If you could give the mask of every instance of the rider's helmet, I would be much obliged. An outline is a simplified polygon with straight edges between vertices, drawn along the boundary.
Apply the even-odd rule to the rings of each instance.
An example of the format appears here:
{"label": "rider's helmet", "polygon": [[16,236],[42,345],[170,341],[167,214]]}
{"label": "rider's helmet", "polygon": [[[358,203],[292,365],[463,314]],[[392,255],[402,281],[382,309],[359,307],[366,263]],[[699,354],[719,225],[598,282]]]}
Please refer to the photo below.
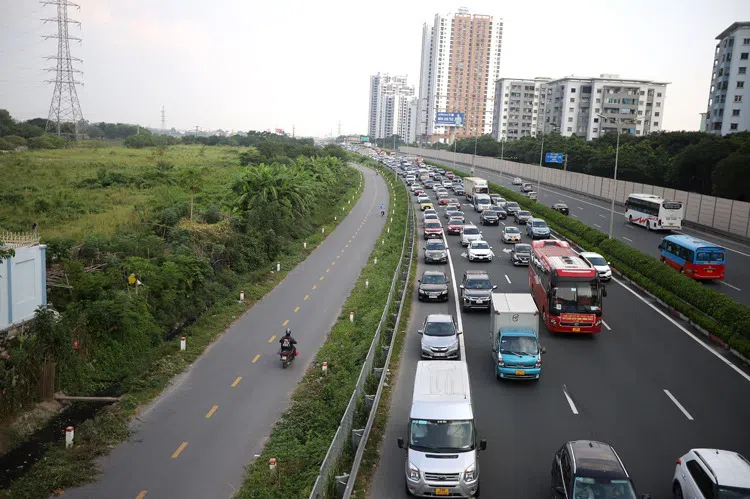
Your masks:
{"label": "rider's helmet", "polygon": [[289,328],[287,328],[285,332],[285,336],[287,336],[287,337],[291,336],[291,329]]}

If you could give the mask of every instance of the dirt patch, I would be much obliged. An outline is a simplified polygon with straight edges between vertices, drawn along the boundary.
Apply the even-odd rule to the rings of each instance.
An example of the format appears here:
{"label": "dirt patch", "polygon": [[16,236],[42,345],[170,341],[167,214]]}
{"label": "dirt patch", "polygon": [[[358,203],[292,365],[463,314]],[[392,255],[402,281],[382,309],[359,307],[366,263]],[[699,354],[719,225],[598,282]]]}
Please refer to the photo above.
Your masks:
{"label": "dirt patch", "polygon": [[63,405],[56,401],[46,401],[38,403],[28,410],[8,420],[3,421],[0,425],[0,455],[4,455],[9,450],[41,428],[48,422],[62,411]]}

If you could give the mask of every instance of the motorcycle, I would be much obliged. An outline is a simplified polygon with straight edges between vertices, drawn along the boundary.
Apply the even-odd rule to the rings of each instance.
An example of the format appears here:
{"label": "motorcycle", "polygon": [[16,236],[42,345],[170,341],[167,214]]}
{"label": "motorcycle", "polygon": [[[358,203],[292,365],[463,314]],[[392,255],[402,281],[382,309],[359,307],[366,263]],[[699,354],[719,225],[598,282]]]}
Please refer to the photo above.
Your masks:
{"label": "motorcycle", "polygon": [[291,350],[285,351],[280,350],[279,352],[281,364],[283,369],[287,368],[287,366],[291,364],[294,359],[299,353]]}

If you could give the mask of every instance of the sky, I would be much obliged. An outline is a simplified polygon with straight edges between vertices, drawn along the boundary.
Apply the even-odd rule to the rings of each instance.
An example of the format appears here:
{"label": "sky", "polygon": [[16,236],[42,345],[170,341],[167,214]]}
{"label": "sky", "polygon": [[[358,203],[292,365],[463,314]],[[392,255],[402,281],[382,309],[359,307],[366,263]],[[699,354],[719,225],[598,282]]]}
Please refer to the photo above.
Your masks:
{"label": "sky", "polygon": [[[71,42],[71,53],[84,61],[76,66],[83,72],[78,93],[84,117],[89,121],[126,122],[159,128],[161,107],[165,107],[167,127],[186,129],[262,130],[280,128],[304,136],[323,136],[334,133],[366,134],[370,75],[379,72],[408,75],[410,84],[419,85],[421,27],[438,13],[447,14],[465,6],[473,13],[492,15],[504,21],[500,77],[525,78],[618,74],[624,77],[668,82],[663,123],[665,130],[696,130],[707,103],[716,36],[735,21],[750,21],[750,0],[546,0],[505,2],[480,0],[465,4],[438,0],[427,2],[388,0],[364,3],[334,0],[274,0],[267,2],[232,0],[78,0],[80,11],[71,8],[69,15],[83,24],[70,26],[70,35],[82,38],[82,42]],[[0,105],[18,119],[47,116],[53,87],[43,81],[55,75],[43,70],[54,63],[43,58],[57,52],[56,39],[44,40],[41,35],[56,33],[56,24],[39,20],[56,16],[55,8],[33,0],[8,0],[0,18]]]}

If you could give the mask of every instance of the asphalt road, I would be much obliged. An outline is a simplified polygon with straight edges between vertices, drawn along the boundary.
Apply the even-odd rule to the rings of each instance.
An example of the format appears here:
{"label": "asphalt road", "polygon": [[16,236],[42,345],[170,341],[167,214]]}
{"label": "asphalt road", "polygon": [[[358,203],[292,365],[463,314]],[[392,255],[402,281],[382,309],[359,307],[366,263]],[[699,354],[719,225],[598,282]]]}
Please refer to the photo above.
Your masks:
{"label": "asphalt road", "polygon": [[[742,304],[750,305],[750,245],[737,240],[702,231],[691,227],[683,227],[682,233],[689,234],[720,245],[727,249],[727,266],[725,281],[704,281],[704,285],[726,294]],[[592,227],[605,233],[609,233],[610,211],[610,203],[564,190],[542,185],[539,201],[548,206],[561,202],[566,203],[569,207],[571,216]],[[667,233],[649,231],[643,227],[630,224],[624,219],[624,207],[616,204],[613,231],[613,236],[648,255],[658,258],[659,254],[657,247]],[[477,168],[475,174],[490,181],[501,185],[519,193],[519,186],[512,186],[512,176],[500,174]],[[470,172],[470,167],[458,163],[455,168],[465,172]],[[453,163],[430,160],[452,167]]]}
{"label": "asphalt road", "polygon": [[[671,497],[671,483],[676,459],[692,447],[709,446],[733,450],[750,457],[750,433],[746,430],[750,413],[750,376],[740,369],[735,370],[726,358],[666,317],[620,283],[611,282],[603,309],[606,326],[597,337],[551,335],[541,324],[540,341],[547,349],[539,383],[496,381],[489,340],[489,314],[482,312],[461,313],[463,333],[479,438],[487,438],[489,447],[479,456],[481,488],[485,497],[532,499],[549,497],[549,481],[553,453],[568,440],[595,439],[613,444],[629,470],[640,494],[650,493],[655,498]],[[390,415],[370,496],[374,498],[404,498],[404,451],[397,448],[396,438],[406,435],[414,377],[420,349],[417,330],[428,313],[457,313],[454,289],[448,303],[421,303],[414,297],[409,331],[391,402]],[[486,269],[498,292],[528,292],[527,267],[513,267],[500,239],[501,227],[479,226],[478,215],[465,205],[466,218],[476,223],[497,254],[492,263],[469,263],[456,236],[447,236],[456,280],[460,280],[465,269]],[[450,265],[427,265],[420,260],[417,276],[428,268],[441,268],[450,276]],[[571,403],[562,392],[566,385]]]}
{"label": "asphalt road", "polygon": [[[102,474],[99,481],[86,487],[65,492],[65,497],[106,498],[229,498],[241,485],[245,465],[260,453],[273,425],[289,405],[289,397],[333,325],[386,221],[378,212],[380,203],[388,204],[388,190],[383,179],[370,169],[360,168],[365,177],[364,192],[350,213],[311,255],[287,275],[285,279],[234,323],[180,378],[135,421],[133,437],[115,448],[101,463]],[[298,341],[299,357],[288,369],[282,371],[277,354],[279,338],[286,327],[290,327]]]}

